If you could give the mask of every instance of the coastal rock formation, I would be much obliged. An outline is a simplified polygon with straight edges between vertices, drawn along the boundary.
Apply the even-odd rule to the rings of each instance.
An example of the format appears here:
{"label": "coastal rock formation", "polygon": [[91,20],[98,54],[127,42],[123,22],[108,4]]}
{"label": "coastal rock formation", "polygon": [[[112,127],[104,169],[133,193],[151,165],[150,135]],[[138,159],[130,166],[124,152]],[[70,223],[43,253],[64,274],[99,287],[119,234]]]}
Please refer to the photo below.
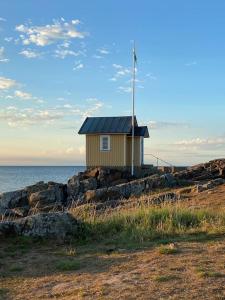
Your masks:
{"label": "coastal rock formation", "polygon": [[186,170],[174,173],[162,174],[164,175],[157,174],[138,179],[133,178],[126,170],[119,169],[99,168],[94,168],[78,174],[72,177],[66,185],[52,182],[45,183],[40,181],[36,184],[17,191],[0,194],[0,217],[3,221],[8,220],[20,219],[30,215],[47,212],[63,211],[72,206],[77,206],[89,203],[98,204],[99,206],[111,200],[111,203],[118,202],[122,199],[127,199],[133,196],[138,197],[149,192],[168,187],[191,185],[195,185],[194,191],[198,193],[205,190],[210,189],[220,184],[224,183],[225,177],[225,159],[217,159],[204,164],[200,164],[189,168]]}
{"label": "coastal rock formation", "polygon": [[121,184],[114,186],[92,190],[87,191],[83,196],[83,202],[103,202],[112,199],[128,198],[132,196],[139,196],[143,193],[146,193],[154,189],[174,186],[177,183],[174,179],[172,174],[168,174],[171,176],[162,175],[162,176],[158,175],[154,175],[144,178],[131,181],[127,183]]}
{"label": "coastal rock formation", "polygon": [[19,235],[35,237],[47,237],[60,239],[64,239],[70,236],[78,236],[82,230],[82,226],[81,222],[77,221],[71,214],[64,212],[57,212],[53,213],[43,213],[30,216],[20,219],[13,221],[0,222],[0,236]]}
{"label": "coastal rock formation", "polygon": [[67,190],[66,185],[52,182],[46,183],[42,182],[38,182],[37,184],[27,187],[22,190],[11,192],[7,192],[0,195],[0,215],[15,217],[19,217],[28,215],[31,210],[32,213],[34,208],[37,213],[38,209],[47,211],[51,210],[54,206],[62,206],[66,204],[67,198]]}
{"label": "coastal rock formation", "polygon": [[196,185],[193,191],[199,193],[204,191],[207,190],[215,188],[217,186],[225,183],[225,179],[221,178],[216,178],[218,179],[211,180],[203,184],[196,184]]}
{"label": "coastal rock formation", "polygon": [[208,180],[218,178],[225,178],[225,159],[216,159],[205,163],[196,165],[189,168],[183,171],[178,172],[174,174],[175,178],[179,179],[180,180],[182,179],[199,181],[202,180]]}
{"label": "coastal rock formation", "polygon": [[48,189],[41,190],[36,192],[32,192],[29,197],[28,200],[30,207],[43,207],[54,204],[62,205],[65,204],[67,197],[67,191],[65,185],[51,182],[49,182],[47,188]]}

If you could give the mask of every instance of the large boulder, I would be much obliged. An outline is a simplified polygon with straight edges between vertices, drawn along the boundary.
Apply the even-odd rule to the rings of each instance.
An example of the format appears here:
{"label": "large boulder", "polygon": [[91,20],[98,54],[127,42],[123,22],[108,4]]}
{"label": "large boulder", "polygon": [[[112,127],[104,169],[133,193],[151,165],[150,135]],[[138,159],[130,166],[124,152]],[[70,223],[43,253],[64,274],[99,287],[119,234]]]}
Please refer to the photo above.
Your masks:
{"label": "large boulder", "polygon": [[28,200],[30,207],[42,207],[54,204],[64,204],[66,201],[67,194],[66,193],[65,187],[63,184],[59,184],[50,182],[47,189],[32,193],[30,195]]}
{"label": "large boulder", "polygon": [[2,193],[0,196],[0,211],[7,209],[16,208],[14,207],[24,206],[28,204],[27,193],[26,191],[22,190],[17,190],[17,191]]}
{"label": "large boulder", "polygon": [[53,213],[43,213],[30,216],[14,221],[0,222],[0,236],[19,235],[34,237],[42,237],[46,238],[47,237],[51,238],[64,239],[71,236],[78,237],[81,232],[82,228],[81,222],[77,220],[70,214],[66,212],[55,212]]}
{"label": "large boulder", "polygon": [[48,188],[48,183],[43,183],[45,182],[41,181],[33,185],[25,187],[24,190],[25,191],[27,192],[28,196],[33,193],[45,190]]}

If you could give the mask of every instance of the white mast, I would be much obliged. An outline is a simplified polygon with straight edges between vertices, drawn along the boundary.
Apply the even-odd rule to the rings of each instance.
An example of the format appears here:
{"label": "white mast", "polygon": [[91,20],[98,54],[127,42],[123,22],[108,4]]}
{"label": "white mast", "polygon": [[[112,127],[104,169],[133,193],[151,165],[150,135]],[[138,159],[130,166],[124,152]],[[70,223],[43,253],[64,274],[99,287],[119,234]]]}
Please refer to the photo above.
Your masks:
{"label": "white mast", "polygon": [[132,56],[133,62],[133,70],[132,87],[132,161],[131,174],[133,177],[134,173],[134,130],[135,124],[134,124],[135,106],[135,76],[136,71],[135,66],[136,60],[135,45],[135,41],[133,44],[133,51]]}

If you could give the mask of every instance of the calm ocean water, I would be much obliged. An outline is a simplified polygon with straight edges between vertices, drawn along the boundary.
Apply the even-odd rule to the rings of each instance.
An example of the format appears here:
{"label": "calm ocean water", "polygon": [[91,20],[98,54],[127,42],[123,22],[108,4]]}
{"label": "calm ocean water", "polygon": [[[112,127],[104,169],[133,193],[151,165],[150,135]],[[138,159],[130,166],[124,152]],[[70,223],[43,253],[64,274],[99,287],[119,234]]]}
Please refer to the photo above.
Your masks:
{"label": "calm ocean water", "polygon": [[67,166],[63,167],[55,166],[45,167],[47,166],[41,167],[25,167],[19,166],[15,167],[11,166],[8,167],[4,166],[0,166],[0,193],[8,191],[11,191],[23,188],[26,186],[31,185],[39,181],[43,181],[47,182],[49,181],[53,181],[61,183],[66,183],[68,179],[72,176],[85,169],[85,167],[79,166],[72,166],[74,167]]}

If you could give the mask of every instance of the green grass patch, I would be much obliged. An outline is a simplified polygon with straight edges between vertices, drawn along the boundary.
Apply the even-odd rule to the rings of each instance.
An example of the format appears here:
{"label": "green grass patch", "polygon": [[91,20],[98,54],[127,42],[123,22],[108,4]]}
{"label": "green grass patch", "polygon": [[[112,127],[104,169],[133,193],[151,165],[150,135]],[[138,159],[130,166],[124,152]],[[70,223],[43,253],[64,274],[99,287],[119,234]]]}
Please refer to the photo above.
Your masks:
{"label": "green grass patch", "polygon": [[12,266],[9,268],[10,273],[11,272],[19,272],[23,271],[23,267],[16,265]]}
{"label": "green grass patch", "polygon": [[80,269],[80,263],[78,261],[70,260],[61,260],[56,263],[56,269],[60,271],[69,271],[76,270]]}
{"label": "green grass patch", "polygon": [[176,248],[172,248],[168,246],[161,246],[158,251],[159,251],[160,254],[167,255],[172,254],[176,254],[180,252],[180,250]]}
{"label": "green grass patch", "polygon": [[219,273],[221,272],[216,272],[211,270],[207,270],[203,268],[200,267],[196,269],[196,271],[199,277],[204,278],[225,278],[225,274]]}
{"label": "green grass patch", "polygon": [[153,280],[157,282],[165,282],[179,279],[179,277],[175,275],[167,274],[169,275],[157,275],[153,277]]}
{"label": "green grass patch", "polygon": [[8,299],[6,298],[8,293],[9,293],[9,290],[4,288],[0,288],[0,299]]}
{"label": "green grass patch", "polygon": [[218,234],[225,233],[225,214],[214,213],[206,210],[200,210],[192,211],[187,209],[168,206],[169,207],[157,208],[151,208],[143,207],[130,210],[122,210],[107,214],[101,215],[95,214],[91,217],[82,219],[87,223],[83,232],[83,239],[87,241],[93,240],[98,241],[107,241],[107,239],[116,243],[118,241],[122,243],[136,242],[140,243],[159,239],[164,240],[171,238],[188,235],[196,235],[196,239],[198,234]]}

